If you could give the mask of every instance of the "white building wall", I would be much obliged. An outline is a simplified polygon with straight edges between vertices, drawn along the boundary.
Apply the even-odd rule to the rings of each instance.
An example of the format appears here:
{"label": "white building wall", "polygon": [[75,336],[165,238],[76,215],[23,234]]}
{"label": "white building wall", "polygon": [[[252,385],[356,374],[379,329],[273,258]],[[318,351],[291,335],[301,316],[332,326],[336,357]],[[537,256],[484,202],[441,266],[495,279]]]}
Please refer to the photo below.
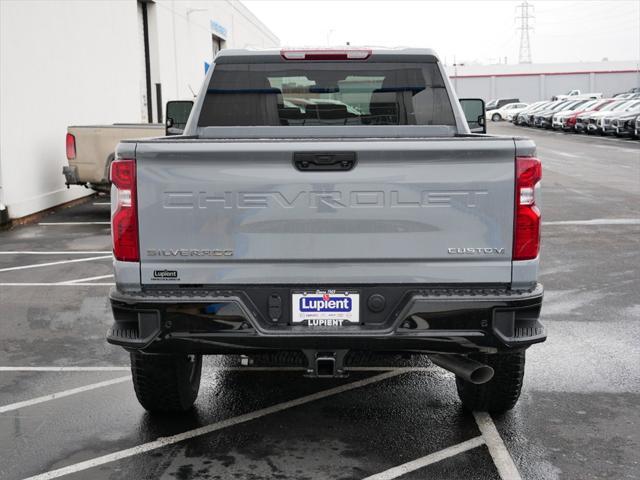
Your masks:
{"label": "white building wall", "polygon": [[136,2],[117,2],[118,8],[107,2],[47,1],[4,1],[0,2],[0,164],[0,203],[8,204],[10,217],[18,218],[87,194],[86,189],[77,186],[67,191],[61,171],[66,162],[65,137],[67,125],[140,121],[140,97],[136,50],[129,47],[136,42]]}
{"label": "white building wall", "polygon": [[[140,21],[141,8],[136,0],[109,1],[43,0],[0,0],[0,203],[8,204],[10,217],[18,218],[91,193],[82,187],[65,188],[62,167],[66,165],[65,137],[67,125],[147,122],[144,51]],[[150,41],[151,100],[154,121],[158,120],[155,84],[161,84],[163,101],[192,98],[199,90],[204,77],[205,62],[210,63],[213,55],[211,21],[226,31],[224,47],[273,47],[279,45],[279,39],[247,9],[240,2],[221,0],[158,0],[147,3]]]}
{"label": "white building wall", "polygon": [[533,97],[538,96],[539,79],[535,76],[527,76],[523,77],[495,77],[495,91],[492,98],[519,98],[522,96],[522,92],[532,92]]}
{"label": "white building wall", "polygon": [[226,29],[226,35],[219,32],[212,32],[224,40],[224,48],[269,47],[279,46],[279,39],[247,9],[238,1],[212,0],[159,0],[149,6],[150,15],[155,15],[158,33],[157,48],[160,53],[159,75],[162,81],[164,99],[188,99],[198,92],[204,77],[205,62],[211,63],[213,57],[211,21]]}
{"label": "white building wall", "polygon": [[640,86],[640,69],[638,61],[607,61],[603,62],[592,62],[553,64],[491,65],[469,65],[446,68],[451,77],[459,97],[478,97],[488,100],[494,98],[518,98],[523,101],[533,101],[549,99],[554,95],[565,93],[573,89],[579,89],[585,92],[601,92],[606,97]]}

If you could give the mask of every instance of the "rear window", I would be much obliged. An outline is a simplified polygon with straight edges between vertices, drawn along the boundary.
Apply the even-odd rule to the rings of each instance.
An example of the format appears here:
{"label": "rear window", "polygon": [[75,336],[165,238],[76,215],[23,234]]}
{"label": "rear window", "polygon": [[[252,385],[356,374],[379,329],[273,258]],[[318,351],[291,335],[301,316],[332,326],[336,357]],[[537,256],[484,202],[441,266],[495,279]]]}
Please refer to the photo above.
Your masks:
{"label": "rear window", "polygon": [[455,126],[454,116],[442,77],[436,63],[328,62],[303,62],[224,64],[215,65],[198,123],[199,127],[218,126],[264,126],[437,125]]}

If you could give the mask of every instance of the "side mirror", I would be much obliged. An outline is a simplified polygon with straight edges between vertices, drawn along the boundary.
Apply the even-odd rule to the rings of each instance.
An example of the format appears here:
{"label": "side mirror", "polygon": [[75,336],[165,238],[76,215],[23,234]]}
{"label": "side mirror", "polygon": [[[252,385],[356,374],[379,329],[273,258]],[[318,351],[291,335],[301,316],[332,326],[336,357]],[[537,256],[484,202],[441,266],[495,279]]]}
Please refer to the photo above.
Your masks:
{"label": "side mirror", "polygon": [[187,122],[194,102],[189,100],[190,101],[171,101],[167,102],[165,112],[166,112],[165,133],[167,136],[174,135],[179,135],[183,134]]}
{"label": "side mirror", "polygon": [[461,99],[459,100],[467,121],[469,128],[472,133],[486,133],[485,103],[482,99],[476,98],[472,98],[468,99]]}

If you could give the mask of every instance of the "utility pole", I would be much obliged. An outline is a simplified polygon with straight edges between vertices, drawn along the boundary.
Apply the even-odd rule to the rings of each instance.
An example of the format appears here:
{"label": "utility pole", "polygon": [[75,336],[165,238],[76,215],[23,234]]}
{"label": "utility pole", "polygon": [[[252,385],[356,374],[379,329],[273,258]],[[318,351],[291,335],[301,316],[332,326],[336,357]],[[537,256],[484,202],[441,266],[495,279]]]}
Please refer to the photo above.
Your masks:
{"label": "utility pole", "polygon": [[534,18],[533,13],[534,7],[525,0],[521,4],[516,7],[516,21],[520,21],[519,27],[517,29],[521,31],[519,54],[519,63],[532,63],[530,40],[529,32],[533,30],[533,26],[529,22]]}
{"label": "utility pole", "polygon": [[331,35],[337,30],[333,29],[329,29],[326,36],[327,40],[327,46],[331,46]]}

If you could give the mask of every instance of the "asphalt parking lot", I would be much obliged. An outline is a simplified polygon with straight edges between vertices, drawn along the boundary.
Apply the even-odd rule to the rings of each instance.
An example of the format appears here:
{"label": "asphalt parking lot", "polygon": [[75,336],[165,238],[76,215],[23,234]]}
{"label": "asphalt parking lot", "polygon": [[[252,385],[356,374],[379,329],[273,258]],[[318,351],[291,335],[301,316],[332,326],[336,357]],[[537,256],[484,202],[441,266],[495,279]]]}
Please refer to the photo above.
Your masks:
{"label": "asphalt parking lot", "polygon": [[489,133],[530,136],[537,142],[544,169],[542,281],[546,289],[542,318],[548,328],[548,342],[529,349],[525,385],[519,405],[503,417],[464,413],[457,400],[453,377],[422,359],[356,368],[347,379],[306,380],[299,371],[275,367],[241,367],[237,359],[207,358],[197,407],[185,417],[159,418],[148,415],[137,403],[129,376],[127,354],[103,340],[112,319],[106,296],[112,282],[107,199],[96,197],[81,205],[59,210],[31,224],[0,233],[0,478],[65,478],[344,479],[640,479],[640,224],[640,142],[548,132],[489,122]]}

